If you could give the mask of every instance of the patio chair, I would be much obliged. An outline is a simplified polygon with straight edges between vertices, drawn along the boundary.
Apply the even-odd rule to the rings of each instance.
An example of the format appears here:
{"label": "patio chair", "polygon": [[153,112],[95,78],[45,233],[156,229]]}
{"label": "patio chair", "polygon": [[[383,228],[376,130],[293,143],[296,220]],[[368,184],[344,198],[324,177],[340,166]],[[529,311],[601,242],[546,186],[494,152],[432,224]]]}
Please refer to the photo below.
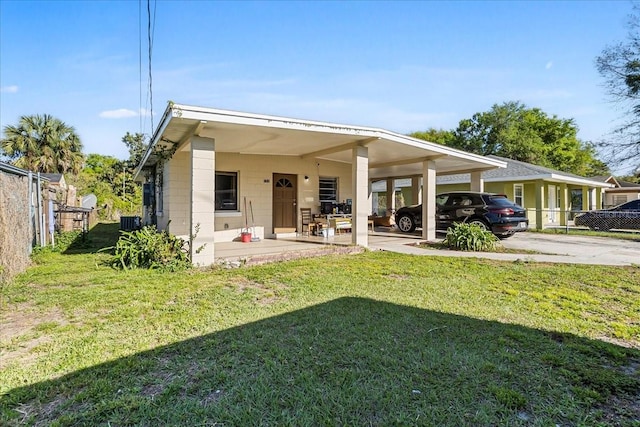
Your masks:
{"label": "patio chair", "polygon": [[301,234],[305,233],[305,228],[306,226],[307,235],[310,236],[315,230],[315,224],[312,219],[311,210],[310,208],[300,208],[301,218]]}

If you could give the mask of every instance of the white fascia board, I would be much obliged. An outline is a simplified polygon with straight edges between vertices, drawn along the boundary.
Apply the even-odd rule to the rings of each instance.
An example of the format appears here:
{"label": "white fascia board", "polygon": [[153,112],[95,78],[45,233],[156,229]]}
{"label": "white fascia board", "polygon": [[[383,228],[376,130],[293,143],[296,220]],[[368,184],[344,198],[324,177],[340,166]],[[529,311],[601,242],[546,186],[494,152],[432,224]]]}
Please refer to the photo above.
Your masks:
{"label": "white fascia board", "polygon": [[596,181],[590,180],[586,178],[582,178],[560,175],[562,174],[551,174],[552,179],[553,179],[568,183],[582,185],[586,185],[591,187],[608,188],[614,187],[614,185],[612,184]]}
{"label": "white fascia board", "polygon": [[[614,185],[606,183],[586,179],[581,179],[576,177],[572,177],[556,174],[541,174],[539,175],[505,177],[499,177],[483,178],[484,182],[509,182],[532,181],[540,180],[547,181],[552,181],[571,184],[584,185],[593,187],[610,188]],[[461,179],[453,180],[441,183],[441,185],[466,183],[470,182],[470,178],[463,178]]]}
{"label": "white fascia board", "polygon": [[148,147],[144,155],[139,164],[134,172],[133,177],[135,181],[141,172],[158,142],[161,136],[173,117],[173,111],[169,105],[163,115],[162,120],[159,126],[156,131],[153,135]]}
{"label": "white fascia board", "polygon": [[243,125],[273,127],[294,130],[340,134],[384,139],[418,148],[425,149],[441,154],[476,162],[495,168],[503,168],[507,166],[506,162],[466,152],[438,144],[414,138],[378,128],[355,126],[274,116],[253,114],[234,111],[190,106],[178,104],[173,104],[173,115],[180,118],[200,121],[229,123]]}
{"label": "white fascia board", "polygon": [[583,179],[576,177],[567,176],[559,174],[551,173],[549,174],[544,174],[524,176],[488,178],[483,180],[486,182],[494,182],[517,181],[533,181],[538,180],[551,181],[570,184],[583,185],[594,187],[608,188],[614,186],[611,184],[590,180],[586,178]]}
{"label": "white fascia board", "polygon": [[358,136],[373,136],[377,129],[373,128],[367,128],[323,122],[305,120],[275,116],[263,115],[226,110],[222,110],[173,104],[174,116],[184,119],[201,121],[226,123],[251,126],[257,126],[279,128],[283,129],[316,132],[344,134]]}

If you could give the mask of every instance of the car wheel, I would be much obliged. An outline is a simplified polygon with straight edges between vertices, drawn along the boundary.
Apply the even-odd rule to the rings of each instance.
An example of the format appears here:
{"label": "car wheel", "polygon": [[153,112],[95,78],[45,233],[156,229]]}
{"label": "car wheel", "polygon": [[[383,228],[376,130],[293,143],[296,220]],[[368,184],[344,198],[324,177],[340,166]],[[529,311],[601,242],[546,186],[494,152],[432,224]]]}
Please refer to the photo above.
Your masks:
{"label": "car wheel", "polygon": [[409,215],[403,215],[397,220],[396,224],[399,230],[406,233],[412,232],[415,230],[416,226],[415,220]]}
{"label": "car wheel", "polygon": [[469,220],[468,224],[473,225],[475,225],[482,229],[486,231],[489,231],[489,227],[483,220],[479,219],[474,219],[470,221]]}

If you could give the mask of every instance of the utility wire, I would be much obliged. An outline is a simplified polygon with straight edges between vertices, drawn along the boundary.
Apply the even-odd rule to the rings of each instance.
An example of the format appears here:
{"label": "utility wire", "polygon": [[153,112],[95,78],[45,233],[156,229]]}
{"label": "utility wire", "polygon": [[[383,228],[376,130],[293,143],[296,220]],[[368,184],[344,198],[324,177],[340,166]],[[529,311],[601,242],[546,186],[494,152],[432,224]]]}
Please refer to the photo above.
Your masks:
{"label": "utility wire", "polygon": [[[151,132],[152,134],[154,130],[153,115],[153,106],[152,73],[152,60],[153,38],[153,30],[156,25],[152,25],[151,6],[151,0],[147,0],[147,11],[148,23],[147,27],[148,45],[148,82],[150,114]],[[154,12],[153,21],[155,21],[155,15],[156,5],[154,0]]]}

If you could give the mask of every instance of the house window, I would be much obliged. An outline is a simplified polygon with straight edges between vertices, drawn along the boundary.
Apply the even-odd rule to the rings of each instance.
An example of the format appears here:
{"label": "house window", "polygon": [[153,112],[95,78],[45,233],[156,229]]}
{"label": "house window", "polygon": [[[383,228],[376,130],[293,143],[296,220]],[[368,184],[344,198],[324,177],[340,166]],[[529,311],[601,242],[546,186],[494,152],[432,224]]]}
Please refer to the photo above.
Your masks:
{"label": "house window", "polygon": [[215,177],[215,202],[216,210],[225,211],[238,211],[238,176],[237,172],[216,172]]}
{"label": "house window", "polygon": [[338,194],[337,192],[338,186],[338,182],[337,178],[320,177],[319,182],[319,202],[337,202],[338,198]]}
{"label": "house window", "polygon": [[514,202],[523,208],[524,204],[524,193],[523,184],[514,184]]}

